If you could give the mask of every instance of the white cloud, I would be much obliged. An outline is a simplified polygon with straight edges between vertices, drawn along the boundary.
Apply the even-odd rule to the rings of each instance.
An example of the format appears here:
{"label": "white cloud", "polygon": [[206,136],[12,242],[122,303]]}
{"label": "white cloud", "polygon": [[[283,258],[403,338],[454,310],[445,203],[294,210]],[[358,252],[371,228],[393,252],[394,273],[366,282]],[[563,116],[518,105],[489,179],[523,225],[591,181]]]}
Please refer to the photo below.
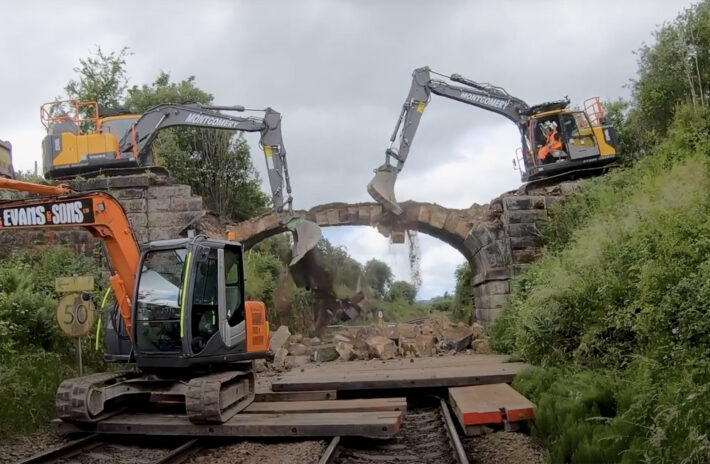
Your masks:
{"label": "white cloud", "polygon": [[[440,72],[458,72],[473,79],[498,84],[532,104],[569,95],[575,103],[595,94],[607,99],[628,96],[626,84],[636,73],[636,58],[631,52],[652,38],[651,31],[695,0],[601,0],[591,8],[583,2],[502,0],[494,2],[403,0],[380,2],[310,0],[306,1],[269,0],[265,2],[206,0],[197,4],[184,0],[102,2],[76,1],[69,10],[64,3],[38,0],[31,2],[2,2],[4,40],[0,50],[5,72],[0,73],[0,138],[13,142],[16,167],[27,170],[40,160],[43,133],[37,107],[59,95],[69,79],[76,77],[71,69],[97,45],[111,51],[127,45],[136,53],[127,60],[131,84],[151,83],[161,69],[178,79],[195,74],[197,85],[214,94],[216,104],[242,104],[252,107],[271,106],[284,114],[284,131],[296,207],[303,208],[335,201],[371,201],[364,188],[381,162],[415,67],[427,65]],[[510,164],[520,139],[514,125],[498,116],[434,96],[427,110],[396,190],[399,200],[433,201],[448,207],[468,207],[472,202],[484,203],[520,183]],[[407,246],[391,245],[373,229],[362,228],[325,231],[362,262],[372,257],[389,261],[398,278],[409,280]],[[463,259],[451,248],[434,239],[421,236],[424,283],[420,298],[453,289],[453,269]],[[256,164],[268,189],[255,137],[249,136]],[[537,33],[550,19],[554,18],[554,33]]]}

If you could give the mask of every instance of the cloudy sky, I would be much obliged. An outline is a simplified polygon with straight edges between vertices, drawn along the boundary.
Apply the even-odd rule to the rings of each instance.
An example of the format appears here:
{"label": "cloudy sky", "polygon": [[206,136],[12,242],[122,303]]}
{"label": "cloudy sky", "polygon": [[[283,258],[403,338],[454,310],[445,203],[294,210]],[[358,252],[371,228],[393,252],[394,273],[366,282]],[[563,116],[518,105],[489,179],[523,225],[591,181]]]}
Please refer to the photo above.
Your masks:
{"label": "cloudy sky", "polygon": [[[459,73],[477,81],[491,82],[532,104],[568,96],[576,103],[594,95],[607,99],[629,96],[625,85],[636,73],[635,49],[652,39],[651,31],[692,2],[684,0],[624,0],[587,2],[502,0],[490,1],[419,0],[379,1],[177,1],[65,2],[0,0],[0,14],[4,19],[0,56],[3,64],[0,76],[0,138],[12,141],[16,168],[29,169],[40,159],[43,130],[39,120],[39,105],[59,95],[67,81],[74,77],[72,68],[98,45],[109,52],[128,45],[134,53],[127,62],[132,84],[150,83],[162,69],[178,80],[194,74],[198,86],[214,94],[216,104],[275,108],[284,114],[283,128],[297,209],[334,201],[369,201],[365,188],[374,168],[381,164],[414,68],[426,65],[446,74]],[[511,162],[518,143],[516,128],[504,118],[436,96],[428,107],[396,190],[398,200],[432,201],[453,208],[484,202],[520,184]],[[391,245],[373,229],[349,227],[326,230],[325,235],[363,263],[374,256],[391,264],[398,278],[409,280],[407,246]],[[454,250],[436,239],[420,235],[423,283],[419,298],[427,298],[453,289],[453,270],[465,259]],[[265,179],[263,162],[256,151],[255,163]],[[255,148],[258,135],[247,136]]]}

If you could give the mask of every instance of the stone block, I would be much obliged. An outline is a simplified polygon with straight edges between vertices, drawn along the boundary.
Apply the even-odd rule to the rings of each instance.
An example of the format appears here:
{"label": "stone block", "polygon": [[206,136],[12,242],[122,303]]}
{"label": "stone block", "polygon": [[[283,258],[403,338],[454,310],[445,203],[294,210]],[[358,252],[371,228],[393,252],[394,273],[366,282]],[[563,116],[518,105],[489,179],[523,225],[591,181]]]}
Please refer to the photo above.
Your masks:
{"label": "stone block", "polygon": [[339,212],[337,209],[333,209],[326,211],[327,223],[327,224],[332,225],[336,225],[340,223],[340,219]]}
{"label": "stone block", "polygon": [[374,205],[369,207],[370,211],[369,212],[369,223],[370,225],[377,224],[381,221],[383,213],[383,208],[379,205]]}
{"label": "stone block", "polygon": [[139,228],[143,228],[147,227],[148,223],[148,217],[146,213],[127,213],[126,215],[133,229]]}
{"label": "stone block", "polygon": [[437,229],[441,229],[443,228],[448,216],[446,209],[438,205],[435,205],[430,208],[432,208],[429,223],[431,226]]}
{"label": "stone block", "polygon": [[171,207],[171,198],[164,198],[154,199],[152,198],[147,200],[147,211],[152,214],[153,213],[158,212],[175,211]]}
{"label": "stone block", "polygon": [[503,308],[508,298],[508,295],[485,294],[479,297],[475,297],[475,306],[485,308]]}
{"label": "stone block", "polygon": [[504,244],[500,242],[496,242],[485,246],[478,251],[477,255],[485,265],[486,269],[503,267],[507,264],[506,259],[506,254],[504,248]]}
{"label": "stone block", "polygon": [[393,341],[388,338],[381,335],[374,335],[367,338],[365,341],[368,347],[369,353],[374,357],[385,360],[394,358],[397,352],[397,348]]}
{"label": "stone block", "polygon": [[175,197],[170,200],[170,206],[172,211],[198,211],[203,210],[203,202],[201,197],[197,196],[193,196],[188,198],[180,197]]}
{"label": "stone block", "polygon": [[147,204],[145,199],[128,199],[126,200],[122,200],[121,203],[126,213],[137,213],[146,212],[147,208]]}
{"label": "stone block", "polygon": [[150,241],[148,231],[146,228],[140,228],[138,229],[134,228],[133,230],[133,234],[138,244],[145,244],[149,242]]}
{"label": "stone block", "polygon": [[476,339],[472,340],[471,344],[471,348],[475,354],[486,354],[490,352],[490,351],[487,339],[482,338],[480,339]]}
{"label": "stone block", "polygon": [[419,328],[416,324],[402,323],[398,323],[395,327],[395,331],[397,335],[397,338],[414,338],[419,335]]}
{"label": "stone block", "polygon": [[320,211],[315,214],[315,222],[318,224],[323,226],[328,225],[328,218],[327,211]]}
{"label": "stone block", "polygon": [[508,234],[511,237],[541,236],[541,232],[536,224],[532,223],[523,223],[521,224],[509,224],[507,228]]}
{"label": "stone block", "polygon": [[144,198],[146,190],[142,188],[127,188],[126,189],[122,189],[112,190],[108,192],[118,200]]}
{"label": "stone block", "polygon": [[354,206],[349,206],[347,209],[348,218],[348,222],[351,224],[357,224],[359,219],[358,212],[358,207]]}
{"label": "stone block", "polygon": [[434,335],[428,334],[423,334],[413,338],[400,339],[400,349],[403,355],[408,356],[424,357],[433,355],[435,350],[436,338]]}
{"label": "stone block", "polygon": [[515,263],[531,263],[539,259],[542,255],[542,251],[538,248],[527,248],[523,249],[517,249],[512,251],[512,258]]}
{"label": "stone block", "polygon": [[489,295],[506,295],[510,294],[510,282],[507,280],[490,280],[492,281],[487,281],[473,287],[474,296]]}
{"label": "stone block", "polygon": [[278,348],[275,352],[273,363],[273,368],[278,371],[286,370],[287,366],[286,359],[288,355],[288,351],[283,348]]}
{"label": "stone block", "polygon": [[545,209],[545,196],[521,196],[513,195],[502,197],[502,200],[504,211],[515,210],[524,210]]}
{"label": "stone block", "polygon": [[358,207],[358,219],[359,223],[364,225],[367,224],[372,224],[371,220],[370,219],[370,208],[366,205],[362,205]]}
{"label": "stone block", "polygon": [[175,234],[172,229],[160,228],[156,228],[150,227],[152,228],[148,228],[148,239],[150,242],[158,240],[163,240],[175,238]]}
{"label": "stone block", "polygon": [[511,237],[509,242],[510,244],[511,250],[519,250],[533,248],[537,248],[542,247],[544,241],[541,236],[527,236],[525,237]]}
{"label": "stone block", "polygon": [[499,317],[503,310],[502,308],[482,308],[476,307],[475,313],[476,315],[476,320],[488,329],[495,321]]}
{"label": "stone block", "polygon": [[404,208],[404,212],[401,218],[408,224],[415,225],[418,221],[419,215],[423,205],[417,204],[409,205],[408,203]]}
{"label": "stone block", "polygon": [[474,341],[477,339],[481,339],[485,337],[485,329],[482,324],[475,322],[471,325],[471,333],[472,331]]}
{"label": "stone block", "polygon": [[531,223],[537,223],[541,221],[545,221],[547,217],[547,210],[512,210],[507,212],[503,215],[503,219],[506,224]]}
{"label": "stone block", "polygon": [[169,199],[177,197],[190,197],[192,194],[190,186],[184,185],[174,185],[170,186],[160,186],[151,188],[147,190],[147,197],[155,199],[162,199],[166,198]]}
{"label": "stone block", "polygon": [[441,331],[441,333],[438,338],[440,342],[446,350],[462,351],[468,348],[471,342],[472,336],[473,334],[469,327],[450,327]]}
{"label": "stone block", "polygon": [[315,362],[328,362],[336,360],[340,356],[339,352],[334,344],[325,344],[314,347],[312,352],[311,359]]}
{"label": "stone block", "polygon": [[269,348],[273,351],[282,348],[291,335],[289,330],[287,326],[281,325],[277,330],[271,333],[270,338],[270,343]]}

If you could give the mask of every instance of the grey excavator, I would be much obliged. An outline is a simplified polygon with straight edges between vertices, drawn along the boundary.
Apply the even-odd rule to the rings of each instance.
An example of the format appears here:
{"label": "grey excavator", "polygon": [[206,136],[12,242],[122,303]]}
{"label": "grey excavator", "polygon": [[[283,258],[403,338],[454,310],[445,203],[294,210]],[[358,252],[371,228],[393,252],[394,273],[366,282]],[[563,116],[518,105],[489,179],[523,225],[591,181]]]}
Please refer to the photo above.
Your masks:
{"label": "grey excavator", "polygon": [[[519,129],[521,137],[521,150],[515,161],[521,173],[521,181],[529,183],[561,178],[575,173],[583,175],[606,170],[619,157],[617,138],[614,128],[606,122],[602,106],[597,96],[584,101],[584,110],[570,109],[568,98],[531,106],[522,100],[511,95],[503,88],[485,83],[478,83],[458,74],[447,75],[439,74],[426,67],[414,69],[410,91],[404,103],[394,131],[390,139],[390,146],[386,151],[385,163],[376,169],[375,176],[366,188],[371,196],[389,211],[397,215],[402,214],[402,209],[397,203],[394,192],[395,182],[407,159],[424,110],[434,94],[498,114],[513,122]],[[445,79],[432,78],[433,73]],[[393,146],[399,137],[398,147]]]}
{"label": "grey excavator", "polygon": [[[221,106],[193,104],[165,104],[154,107],[139,115],[103,111],[93,102],[70,101],[72,111],[52,109],[67,102],[53,102],[42,106],[42,119],[48,131],[43,141],[43,151],[45,175],[52,178],[65,178],[80,175],[121,174],[136,168],[153,168],[152,143],[162,129],[174,127],[195,127],[260,133],[260,146],[264,153],[272,196],[272,202],[280,220],[293,236],[292,265],[301,260],[306,253],[315,247],[321,236],[320,228],[310,221],[294,217],[289,173],[281,129],[281,114],[269,107],[262,110],[251,110],[263,113],[263,117],[245,117],[227,113],[248,111],[244,106]],[[88,112],[96,116],[90,118],[82,118],[82,112]],[[88,125],[92,129],[81,129]]]}

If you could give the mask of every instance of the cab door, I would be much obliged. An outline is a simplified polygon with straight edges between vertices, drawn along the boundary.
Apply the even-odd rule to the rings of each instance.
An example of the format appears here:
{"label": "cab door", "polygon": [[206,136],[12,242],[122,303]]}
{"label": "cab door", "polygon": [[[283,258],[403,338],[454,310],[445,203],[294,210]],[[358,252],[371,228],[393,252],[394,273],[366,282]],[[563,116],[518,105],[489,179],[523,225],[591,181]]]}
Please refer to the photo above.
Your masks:
{"label": "cab door", "polygon": [[244,287],[243,268],[241,248],[235,245],[227,245],[222,249],[218,250],[218,273],[219,279],[218,286],[219,330],[224,344],[228,349],[246,341]]}

